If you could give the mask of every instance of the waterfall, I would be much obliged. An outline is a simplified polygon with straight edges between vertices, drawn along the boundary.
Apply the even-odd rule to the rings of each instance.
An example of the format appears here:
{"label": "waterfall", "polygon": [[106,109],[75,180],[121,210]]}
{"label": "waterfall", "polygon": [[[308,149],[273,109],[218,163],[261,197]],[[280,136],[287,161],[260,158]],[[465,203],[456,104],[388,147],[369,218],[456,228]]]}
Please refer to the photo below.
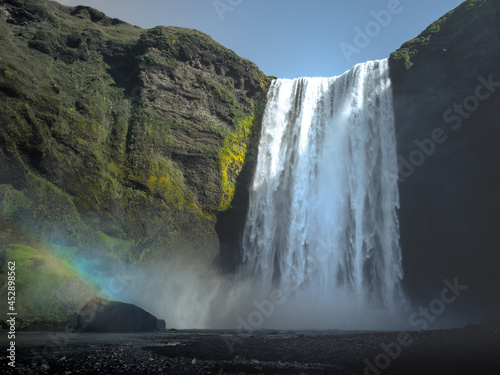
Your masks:
{"label": "waterfall", "polygon": [[398,175],[392,93],[387,59],[360,64],[341,76],[330,78],[277,79],[272,83],[264,116],[256,170],[250,194],[250,206],[243,238],[242,253],[243,258],[242,273],[256,280],[265,291],[278,289],[289,298],[301,298],[313,303],[321,304],[323,312],[330,307],[337,317],[371,309],[395,311],[402,303],[401,281],[403,277],[397,210],[399,206]]}

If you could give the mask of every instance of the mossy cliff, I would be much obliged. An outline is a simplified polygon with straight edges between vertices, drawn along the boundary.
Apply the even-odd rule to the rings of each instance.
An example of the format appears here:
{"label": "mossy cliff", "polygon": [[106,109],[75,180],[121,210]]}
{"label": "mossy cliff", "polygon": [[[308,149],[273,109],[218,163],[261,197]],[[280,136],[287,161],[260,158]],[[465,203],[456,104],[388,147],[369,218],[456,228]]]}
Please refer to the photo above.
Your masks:
{"label": "mossy cliff", "polygon": [[439,295],[445,278],[458,280],[470,288],[459,299],[469,312],[500,308],[500,279],[498,275],[500,232],[497,227],[500,213],[500,176],[497,166],[500,162],[500,128],[498,123],[500,116],[500,2],[495,0],[468,0],[432,24],[418,37],[404,44],[390,58],[393,86],[400,173],[400,192],[401,200],[400,219],[405,278],[410,294],[420,303],[427,304]]}
{"label": "mossy cliff", "polygon": [[[201,32],[173,27],[157,27],[145,30],[108,17],[94,9],[82,6],[68,7],[46,0],[5,0],[0,2],[0,244],[6,255],[17,245],[28,246],[31,241],[50,247],[56,246],[60,254],[71,259],[95,254],[122,262],[135,263],[177,258],[184,256],[211,259],[218,253],[219,243],[215,227],[218,214],[231,208],[240,172],[255,160],[250,142],[260,133],[260,120],[270,80],[253,64],[220,45]],[[249,181],[242,181],[239,188],[244,190]],[[24,233],[13,238],[12,233]]]}

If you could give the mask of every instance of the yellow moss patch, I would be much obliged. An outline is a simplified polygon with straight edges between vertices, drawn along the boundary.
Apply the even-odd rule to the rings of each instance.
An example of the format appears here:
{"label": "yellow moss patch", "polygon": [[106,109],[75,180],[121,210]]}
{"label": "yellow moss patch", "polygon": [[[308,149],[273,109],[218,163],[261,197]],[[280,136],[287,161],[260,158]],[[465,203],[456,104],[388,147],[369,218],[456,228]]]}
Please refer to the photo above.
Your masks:
{"label": "yellow moss patch", "polygon": [[218,211],[224,211],[229,208],[235,193],[236,183],[236,178],[241,171],[244,165],[248,142],[254,120],[253,116],[248,116],[236,126],[236,132],[229,135],[224,139],[224,144],[219,153],[219,170],[221,178],[221,197]]}
{"label": "yellow moss patch", "polygon": [[146,185],[150,190],[155,191],[162,193],[164,197],[178,209],[181,209],[185,200],[184,194],[182,189],[175,185],[171,179],[169,175],[163,175],[158,177],[151,175],[147,181]]}

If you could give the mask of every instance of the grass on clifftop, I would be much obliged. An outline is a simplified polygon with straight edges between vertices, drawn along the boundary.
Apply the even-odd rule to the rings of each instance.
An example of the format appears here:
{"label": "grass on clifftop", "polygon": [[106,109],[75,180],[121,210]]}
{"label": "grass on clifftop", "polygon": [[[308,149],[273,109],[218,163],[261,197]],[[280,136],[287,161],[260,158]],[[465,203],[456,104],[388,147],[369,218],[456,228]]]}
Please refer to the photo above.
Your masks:
{"label": "grass on clifftop", "polygon": [[[424,46],[428,45],[431,39],[439,36],[442,29],[446,24],[451,16],[459,12],[467,22],[470,23],[476,21],[471,18],[472,13],[476,15],[480,13],[478,12],[473,13],[469,12],[470,9],[480,7],[486,4],[487,0],[466,0],[457,8],[449,12],[427,27],[420,35],[413,39],[404,43],[401,48],[391,54],[392,60],[407,70],[411,68],[415,57]],[[452,30],[447,30],[447,32],[452,32],[456,35],[463,35],[463,30],[455,28]],[[442,53],[446,51],[442,50],[441,51],[437,51],[434,53]],[[462,25],[465,26],[466,22]]]}

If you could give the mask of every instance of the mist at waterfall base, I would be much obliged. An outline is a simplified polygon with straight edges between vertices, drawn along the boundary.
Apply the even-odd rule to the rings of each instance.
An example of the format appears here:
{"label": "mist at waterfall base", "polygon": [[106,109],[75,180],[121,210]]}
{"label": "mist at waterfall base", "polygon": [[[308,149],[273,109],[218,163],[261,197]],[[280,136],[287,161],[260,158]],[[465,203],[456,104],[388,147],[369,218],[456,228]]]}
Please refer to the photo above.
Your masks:
{"label": "mist at waterfall base", "polygon": [[[234,275],[221,275],[212,265],[198,264],[192,260],[142,269],[135,267],[127,267],[124,287],[107,297],[137,304],[166,321],[169,328],[213,328],[236,329],[242,333],[265,328],[280,329],[299,329],[380,330],[408,328],[408,316],[412,312],[402,287],[403,274],[397,213],[399,202],[397,161],[391,86],[387,59],[358,65],[341,76],[330,78],[277,79],[272,83],[264,116],[257,166],[250,194],[250,206],[242,241],[242,264]],[[443,327],[452,321],[442,319],[436,326]]]}

